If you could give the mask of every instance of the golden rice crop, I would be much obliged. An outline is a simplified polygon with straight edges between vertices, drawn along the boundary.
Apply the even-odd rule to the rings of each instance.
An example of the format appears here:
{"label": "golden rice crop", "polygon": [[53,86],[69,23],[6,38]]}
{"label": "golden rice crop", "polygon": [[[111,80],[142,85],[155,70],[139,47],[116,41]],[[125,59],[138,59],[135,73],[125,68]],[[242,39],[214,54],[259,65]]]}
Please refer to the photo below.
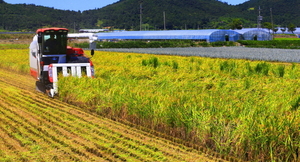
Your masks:
{"label": "golden rice crop", "polygon": [[187,140],[212,149],[227,155],[233,155],[245,160],[256,161],[299,161],[300,133],[300,96],[299,65],[297,64],[256,61],[192,57],[171,56],[128,53],[106,52],[96,52],[92,60],[96,69],[96,78],[92,79],[86,78],[60,78],[59,85],[59,91],[61,99],[78,104],[92,111],[112,117],[119,117]]}
{"label": "golden rice crop", "polygon": [[60,81],[60,93],[65,98],[74,98],[74,101],[103,114],[117,116],[185,139],[214,149],[223,154],[231,154],[246,160],[261,159],[265,161],[276,160],[298,160],[300,134],[299,105],[299,64],[274,63],[258,61],[214,59],[197,57],[163,56],[156,56],[144,54],[105,52],[96,52],[93,61],[96,67],[96,79],[83,79],[65,78]]}
{"label": "golden rice crop", "polygon": [[0,62],[0,67],[8,67],[11,69],[21,72],[29,72],[29,61],[28,56],[29,50],[27,49],[18,49],[20,50],[12,49],[1,49],[0,52],[1,57]]}

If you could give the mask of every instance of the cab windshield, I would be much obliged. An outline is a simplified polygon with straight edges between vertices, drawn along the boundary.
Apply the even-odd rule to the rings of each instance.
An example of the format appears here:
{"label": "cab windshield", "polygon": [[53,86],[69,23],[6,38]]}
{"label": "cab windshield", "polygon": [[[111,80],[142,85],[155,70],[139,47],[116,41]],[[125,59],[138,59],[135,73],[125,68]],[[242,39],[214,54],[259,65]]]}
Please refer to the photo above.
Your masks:
{"label": "cab windshield", "polygon": [[43,42],[42,44],[43,54],[66,54],[67,46],[67,32],[63,32],[55,31],[48,32],[46,31],[43,35]]}

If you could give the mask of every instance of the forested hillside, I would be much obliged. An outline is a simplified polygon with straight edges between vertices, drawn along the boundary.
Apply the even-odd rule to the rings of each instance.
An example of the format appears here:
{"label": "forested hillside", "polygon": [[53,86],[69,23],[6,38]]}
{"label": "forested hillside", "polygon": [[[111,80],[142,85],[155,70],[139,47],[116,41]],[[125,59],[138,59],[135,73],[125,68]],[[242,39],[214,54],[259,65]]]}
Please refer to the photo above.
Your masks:
{"label": "forested hillside", "polygon": [[[121,0],[113,4],[98,9],[83,11],[60,10],[53,8],[38,6],[31,4],[9,4],[2,0],[0,0],[0,29],[12,31],[16,30],[21,31],[33,31],[37,28],[55,26],[64,27],[77,30],[81,28],[97,28],[110,27],[114,29],[139,30],[152,30],[173,29],[192,29],[215,28],[223,28],[228,29],[232,27],[232,23],[238,23],[245,27],[256,27],[257,23],[258,9],[259,5],[261,10],[261,15],[264,17],[263,22],[271,22],[271,14],[275,25],[286,26],[291,23],[300,26],[300,15],[298,11],[300,4],[300,0],[278,0],[274,1],[266,0],[251,0],[239,5],[235,6],[216,0],[191,0],[187,1],[177,0]],[[269,11],[272,7],[272,12]]]}
{"label": "forested hillside", "polygon": [[[244,18],[253,21],[253,22],[257,20],[258,10],[260,5],[261,10],[261,14],[263,17],[263,22],[271,22],[271,15],[272,17],[275,25],[286,26],[291,23],[295,24],[296,26],[300,26],[300,15],[299,11],[300,5],[300,0],[250,0],[240,5],[236,6],[238,8],[244,13],[240,15]],[[253,9],[254,7],[254,10],[250,10]]]}
{"label": "forested hillside", "polygon": [[9,31],[18,30],[34,30],[41,27],[46,26],[51,26],[70,27],[75,22],[81,22],[81,12],[69,11],[59,10],[52,8],[38,6],[31,4],[19,4],[13,5],[5,3],[3,0],[0,0],[0,16],[1,14],[0,23],[0,29],[11,30]]}
{"label": "forested hillside", "polygon": [[87,20],[89,16],[99,20],[103,22],[103,25],[108,26],[114,26],[115,28],[128,29],[138,30],[140,26],[140,10],[142,7],[142,17],[143,29],[164,29],[164,18],[163,13],[165,13],[165,20],[167,29],[185,29],[183,28],[194,29],[198,28],[208,27],[210,21],[217,19],[222,16],[225,17],[231,17],[232,13],[236,13],[237,11],[234,7],[218,1],[216,0],[191,0],[187,1],[177,0],[144,0],[141,4],[139,0],[122,0],[117,3],[97,10],[87,11],[83,12],[83,18]]}

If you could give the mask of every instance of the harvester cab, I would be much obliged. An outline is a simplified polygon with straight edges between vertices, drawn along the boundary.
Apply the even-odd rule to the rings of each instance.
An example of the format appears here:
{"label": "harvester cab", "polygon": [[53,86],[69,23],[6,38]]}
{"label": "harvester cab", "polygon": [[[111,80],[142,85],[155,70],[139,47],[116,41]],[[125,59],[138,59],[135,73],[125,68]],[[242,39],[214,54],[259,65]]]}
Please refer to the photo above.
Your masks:
{"label": "harvester cab", "polygon": [[93,65],[90,59],[84,55],[83,49],[79,48],[74,48],[67,46],[68,34],[68,29],[64,28],[45,28],[41,29],[38,29],[30,45],[29,60],[30,58],[30,72],[32,76],[36,79],[36,90],[46,93],[51,97],[58,93],[58,88],[57,83],[58,79],[58,75],[60,72],[64,76],[73,76],[80,77],[84,74],[88,77],[94,77],[94,70]]}

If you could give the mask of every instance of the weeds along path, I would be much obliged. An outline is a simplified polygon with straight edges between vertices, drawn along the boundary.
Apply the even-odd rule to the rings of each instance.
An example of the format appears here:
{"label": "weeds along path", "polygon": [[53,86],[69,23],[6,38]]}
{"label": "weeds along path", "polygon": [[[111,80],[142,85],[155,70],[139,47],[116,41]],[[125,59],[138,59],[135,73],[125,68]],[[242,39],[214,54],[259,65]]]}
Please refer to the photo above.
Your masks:
{"label": "weeds along path", "polygon": [[18,74],[1,68],[0,73],[0,161],[93,161],[225,161],[220,159],[187,147],[177,143],[155,136],[150,133],[136,129],[127,125],[105,118],[84,112],[75,106],[53,99],[35,91],[34,86],[35,80],[28,75]]}

